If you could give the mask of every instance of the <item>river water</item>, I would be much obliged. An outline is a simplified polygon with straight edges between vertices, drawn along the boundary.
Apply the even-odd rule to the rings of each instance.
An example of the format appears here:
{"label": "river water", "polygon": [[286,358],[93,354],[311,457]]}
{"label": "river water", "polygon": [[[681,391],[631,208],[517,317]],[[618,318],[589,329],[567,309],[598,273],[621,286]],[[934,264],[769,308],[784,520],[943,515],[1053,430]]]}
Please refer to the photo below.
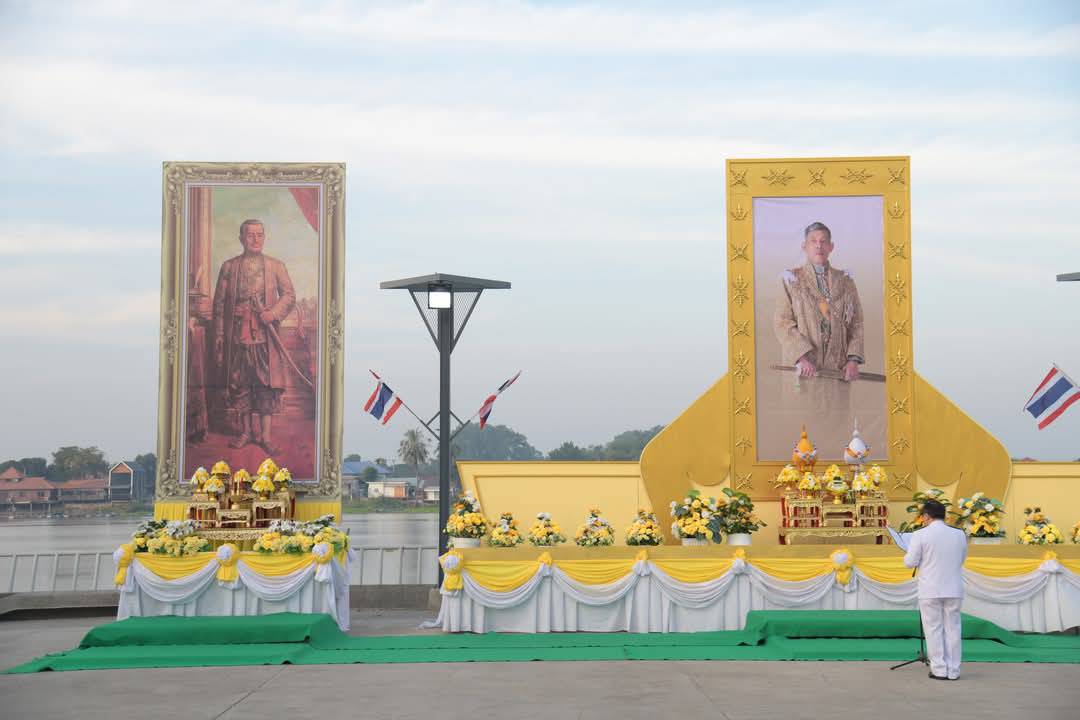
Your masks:
{"label": "river water", "polygon": [[[434,548],[437,543],[437,514],[369,513],[344,516],[342,528],[348,531],[354,548],[362,551],[362,557],[352,564],[353,584],[410,582],[434,582],[436,567],[436,552],[433,548],[420,554],[415,550],[400,552],[366,550],[362,548],[416,546]],[[68,553],[110,553],[131,537],[140,519],[83,518],[77,519],[36,519],[0,521],[0,555]],[[24,558],[20,563],[13,589],[30,589],[22,586],[31,581],[29,561]],[[72,576],[74,557],[60,559],[58,573],[62,584]],[[78,589],[88,589],[93,572],[88,561],[82,560]],[[51,574],[51,559],[44,559],[37,570],[37,588]],[[0,561],[0,584],[6,584],[11,576],[11,560],[3,557]],[[99,588],[109,580],[103,573],[111,570],[111,558],[101,560]]]}

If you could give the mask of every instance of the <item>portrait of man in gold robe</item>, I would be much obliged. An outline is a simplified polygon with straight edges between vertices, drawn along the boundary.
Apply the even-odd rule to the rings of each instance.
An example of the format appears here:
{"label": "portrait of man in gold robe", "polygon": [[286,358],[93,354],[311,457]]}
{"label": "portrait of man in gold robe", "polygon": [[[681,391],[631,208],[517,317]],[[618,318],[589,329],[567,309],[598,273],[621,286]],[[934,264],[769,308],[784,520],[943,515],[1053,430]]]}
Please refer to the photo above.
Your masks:
{"label": "portrait of man in gold robe", "polygon": [[807,262],[784,272],[781,279],[782,291],[777,298],[773,327],[780,345],[783,364],[796,367],[801,378],[815,378],[822,369],[841,372],[843,381],[850,382],[859,379],[859,365],[864,363],[864,325],[862,305],[855,282],[850,273],[832,266],[828,259],[834,248],[831,231],[824,223],[815,221],[804,229],[802,247]]}
{"label": "portrait of man in gold robe", "polygon": [[883,206],[880,196],[755,198],[754,204],[755,341],[756,453],[760,460],[779,461],[789,458],[803,426],[820,449],[820,459],[838,459],[856,426],[876,457],[886,449],[887,414],[884,383],[880,370],[884,355],[884,271]]}

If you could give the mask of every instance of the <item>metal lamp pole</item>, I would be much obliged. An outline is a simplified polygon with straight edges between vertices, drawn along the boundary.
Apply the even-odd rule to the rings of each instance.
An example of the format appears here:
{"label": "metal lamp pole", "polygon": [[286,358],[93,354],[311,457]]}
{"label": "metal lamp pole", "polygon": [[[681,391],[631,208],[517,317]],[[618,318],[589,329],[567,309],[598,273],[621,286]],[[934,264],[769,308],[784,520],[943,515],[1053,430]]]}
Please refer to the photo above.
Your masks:
{"label": "metal lamp pole", "polygon": [[451,376],[451,355],[453,348],[453,307],[438,309],[438,336],[440,371],[439,434],[439,552],[440,557],[448,551],[448,538],[443,531],[448,521],[450,504],[450,474]]}
{"label": "metal lamp pole", "polygon": [[[438,546],[440,556],[448,550],[448,543],[443,531],[449,518],[450,498],[451,457],[450,443],[455,433],[451,433],[451,419],[461,420],[452,412],[450,403],[451,371],[451,355],[483,291],[491,289],[510,289],[510,282],[436,273],[428,275],[380,283],[381,289],[403,289],[408,290],[438,350],[440,364],[439,413],[423,425],[437,439],[439,451],[439,511]],[[437,435],[430,425],[438,417],[439,429]]]}

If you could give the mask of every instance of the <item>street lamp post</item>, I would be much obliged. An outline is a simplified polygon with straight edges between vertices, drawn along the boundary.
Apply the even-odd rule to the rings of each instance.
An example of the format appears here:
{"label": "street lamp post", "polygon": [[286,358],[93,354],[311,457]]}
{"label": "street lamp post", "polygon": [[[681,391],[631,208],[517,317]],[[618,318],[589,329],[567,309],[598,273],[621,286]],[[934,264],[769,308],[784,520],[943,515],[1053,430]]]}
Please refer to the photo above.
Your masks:
{"label": "street lamp post", "polygon": [[449,516],[450,498],[450,417],[462,422],[451,410],[450,388],[451,384],[450,361],[451,355],[483,291],[490,289],[510,289],[509,282],[437,273],[429,275],[382,282],[379,288],[408,290],[438,350],[440,362],[439,423],[438,441],[439,445],[439,513],[438,544],[440,557],[447,549],[447,541],[443,533]]}

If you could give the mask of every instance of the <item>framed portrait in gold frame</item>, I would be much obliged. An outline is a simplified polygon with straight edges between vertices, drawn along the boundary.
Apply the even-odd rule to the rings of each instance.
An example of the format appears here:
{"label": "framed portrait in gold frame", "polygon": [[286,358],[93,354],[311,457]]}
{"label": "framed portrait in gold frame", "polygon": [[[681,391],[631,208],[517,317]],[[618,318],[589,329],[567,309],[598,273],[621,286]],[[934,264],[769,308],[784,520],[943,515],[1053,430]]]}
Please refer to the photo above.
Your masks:
{"label": "framed portrait in gold frame", "polygon": [[161,320],[156,500],[167,501],[187,494],[183,481],[197,468],[224,459],[234,470],[243,467],[252,472],[266,456],[289,469],[298,488],[311,499],[339,500],[343,405],[344,212],[344,164],[164,162],[163,168]]}
{"label": "framed portrait in gold frame", "polygon": [[804,427],[817,448],[819,467],[843,460],[843,450],[857,428],[871,452],[868,462],[881,464],[889,474],[886,489],[893,498],[908,498],[916,487],[914,462],[910,223],[910,163],[907,157],[728,160],[727,166],[727,261],[732,487],[764,500],[780,496],[773,479],[788,461]]}

